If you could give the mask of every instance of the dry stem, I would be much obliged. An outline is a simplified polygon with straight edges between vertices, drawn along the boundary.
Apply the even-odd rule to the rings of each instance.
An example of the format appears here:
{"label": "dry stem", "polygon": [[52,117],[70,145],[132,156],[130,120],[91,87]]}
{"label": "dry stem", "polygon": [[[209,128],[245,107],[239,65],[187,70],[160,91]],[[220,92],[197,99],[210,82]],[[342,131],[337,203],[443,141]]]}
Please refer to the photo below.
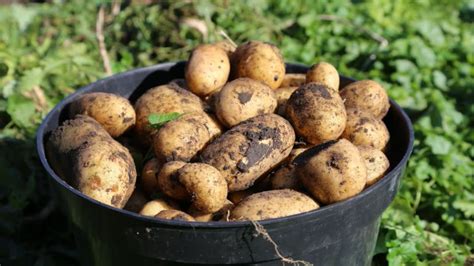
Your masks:
{"label": "dry stem", "polygon": [[97,17],[96,26],[96,37],[98,41],[99,47],[99,51],[102,58],[104,69],[107,75],[113,75],[108,54],[106,48],[104,40],[103,30],[105,13],[104,8],[105,7],[101,6],[98,13]]}

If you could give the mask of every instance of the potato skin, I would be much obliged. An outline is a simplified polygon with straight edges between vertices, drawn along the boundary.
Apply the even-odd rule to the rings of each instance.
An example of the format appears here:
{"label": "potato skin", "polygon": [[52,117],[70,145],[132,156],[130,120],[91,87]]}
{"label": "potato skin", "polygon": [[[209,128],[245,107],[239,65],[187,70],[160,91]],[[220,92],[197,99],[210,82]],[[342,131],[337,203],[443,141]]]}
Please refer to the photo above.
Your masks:
{"label": "potato skin", "polygon": [[276,113],[282,116],[286,117],[286,110],[287,102],[290,97],[293,93],[295,91],[299,88],[297,87],[281,87],[275,90],[275,95],[277,99],[277,106]]}
{"label": "potato skin", "polygon": [[344,130],[346,122],[346,111],[341,97],[334,91],[325,85],[314,83],[309,83],[300,87],[292,94],[287,103],[286,113],[288,118],[294,127],[298,135],[303,137],[308,142],[312,144],[319,144],[331,140],[335,140],[341,135]]}
{"label": "potato skin", "polygon": [[365,163],[357,147],[345,139],[325,143],[307,150],[302,156],[312,155],[302,162],[299,160],[296,168],[296,175],[302,182],[304,186],[318,202],[325,204],[329,204],[341,201],[351,197],[362,191],[366,183],[367,173]]}
{"label": "potato skin", "polygon": [[182,114],[196,112],[201,112],[205,110],[205,105],[200,98],[189,91],[182,88],[177,85],[172,83],[172,84],[163,85],[155,87],[145,92],[137,101],[134,106],[137,118],[135,129],[136,137],[145,145],[149,145],[152,141],[153,135],[158,131],[149,126],[148,116],[153,113],[162,114],[176,112]]}
{"label": "potato skin", "polygon": [[371,186],[383,177],[385,173],[388,169],[390,165],[389,161],[385,154],[381,151],[371,147],[365,146],[358,146],[361,155],[366,165],[367,171],[367,186]]}
{"label": "potato skin", "polygon": [[389,99],[387,94],[385,90],[381,85],[374,81],[370,80],[362,80],[350,84],[344,87],[340,92],[341,97],[344,101],[346,108],[355,108],[366,111],[372,114],[376,119],[382,119],[387,113],[390,107]]}
{"label": "potato skin", "polygon": [[218,169],[227,181],[229,187],[229,191],[235,191],[244,190],[251,186],[261,176],[277,165],[286,158],[291,151],[295,140],[294,130],[288,122],[280,116],[273,114],[268,114],[255,117],[245,121],[229,130],[219,137],[205,148],[200,155],[200,161],[213,166]]}
{"label": "potato skin", "polygon": [[100,124],[90,117],[81,115],[77,115],[74,119],[65,121],[61,126],[54,130],[47,144],[48,154],[48,158],[56,172],[63,178],[67,177],[67,181],[73,186],[86,195],[105,204],[120,208],[123,208],[133,192],[137,175],[133,159],[128,150],[115,140],[102,128]]}
{"label": "potato skin", "polygon": [[279,88],[292,87],[298,87],[306,83],[306,75],[301,73],[286,73],[281,84],[280,84]]}
{"label": "potato skin", "polygon": [[311,67],[306,74],[306,83],[312,83],[310,82],[319,83],[325,85],[330,88],[336,91],[339,91],[340,78],[338,72],[334,66],[327,62],[319,62]]}
{"label": "potato skin", "polygon": [[285,66],[283,58],[278,48],[271,44],[258,41],[249,41],[237,47],[236,51],[233,53],[232,58],[233,77],[236,78],[245,77],[264,82],[273,89],[278,88],[282,82],[285,75]]}
{"label": "potato skin", "polygon": [[228,190],[226,181],[219,171],[210,165],[199,163],[188,163],[177,171],[177,176],[179,181],[186,189],[189,194],[192,195],[192,205],[198,210],[204,213],[212,213],[216,212],[223,207],[227,199]]}
{"label": "potato skin", "polygon": [[313,199],[302,193],[288,189],[284,189],[280,190],[271,190],[253,194],[247,197],[237,204],[235,208],[231,211],[230,218],[232,220],[249,220],[254,221],[282,217],[307,212],[319,208],[319,206]]}
{"label": "potato skin", "polygon": [[161,163],[155,158],[153,158],[148,161],[147,161],[143,167],[141,175],[141,184],[144,191],[149,195],[160,190],[159,188],[158,179],[158,175],[161,169],[162,163]]}
{"label": "potato skin", "polygon": [[297,177],[295,173],[295,165],[292,163],[294,158],[309,148],[307,147],[303,147],[301,148],[297,148],[293,149],[288,157],[288,161],[286,165],[284,165],[272,174],[270,178],[271,188],[274,189],[292,189],[298,191],[304,189],[300,181]]}
{"label": "potato skin", "polygon": [[234,206],[234,205],[230,200],[226,200],[222,208],[217,211],[218,212],[210,213],[204,213],[197,209],[196,209],[194,205],[191,205],[187,212],[189,214],[197,221],[202,222],[207,222],[215,220],[221,220],[221,219],[226,217],[228,213]]}
{"label": "potato skin", "polygon": [[185,71],[185,78],[189,89],[195,94],[199,96],[204,97],[219,89],[221,87],[226,83],[230,72],[230,65],[229,58],[226,52],[218,46],[206,44],[205,45],[201,45],[195,48],[191,54],[187,63]]}
{"label": "potato skin", "polygon": [[153,146],[156,157],[161,161],[183,161],[188,162],[211,141],[219,135],[221,134],[221,129],[219,124],[207,114],[203,112],[185,114],[174,120],[167,123],[159,129],[153,138]]}
{"label": "potato skin", "polygon": [[277,100],[271,88],[261,82],[247,78],[239,78],[226,84],[219,93],[215,105],[216,114],[220,121],[227,127],[232,127],[243,121],[258,115],[273,113],[277,105]]}
{"label": "potato skin", "polygon": [[164,164],[161,169],[158,175],[158,183],[161,190],[164,194],[173,199],[180,200],[189,200],[190,196],[183,185],[178,181],[177,171],[187,163],[180,161],[171,161]]}
{"label": "potato skin", "polygon": [[156,199],[151,201],[150,201],[145,204],[140,211],[141,215],[153,217],[154,216],[161,212],[161,211],[166,210],[177,209],[173,207],[168,203],[168,202],[163,199]]}
{"label": "potato skin", "polygon": [[72,102],[69,108],[69,116],[73,117],[77,114],[87,115],[93,118],[102,125],[107,132],[113,137],[117,137],[121,135],[135,124],[136,118],[135,112],[130,102],[125,98],[111,93],[95,92],[93,93],[88,93],[81,96],[76,100]]}
{"label": "potato skin", "polygon": [[389,132],[384,123],[380,120],[372,116],[372,114],[356,109],[347,109],[347,120],[346,127],[342,135],[342,137],[347,139],[357,146],[369,146],[380,150],[384,150],[388,142],[390,137]]}
{"label": "potato skin", "polygon": [[168,209],[170,210],[163,210],[154,216],[154,218],[158,218],[172,220],[192,221],[195,221],[193,217],[188,214],[178,210]]}

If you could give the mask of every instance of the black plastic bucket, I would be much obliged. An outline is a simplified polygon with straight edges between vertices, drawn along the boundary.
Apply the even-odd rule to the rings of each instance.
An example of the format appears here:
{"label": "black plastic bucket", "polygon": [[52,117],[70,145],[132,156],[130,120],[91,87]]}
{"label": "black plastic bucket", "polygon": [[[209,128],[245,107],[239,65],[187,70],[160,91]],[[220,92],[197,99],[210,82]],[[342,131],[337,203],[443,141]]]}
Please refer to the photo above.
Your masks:
{"label": "black plastic bucket", "polygon": [[[84,265],[170,265],[193,264],[252,264],[281,265],[281,261],[272,243],[256,233],[254,225],[250,222],[214,222],[204,223],[161,220],[146,217],[124,210],[112,208],[81,194],[55,174],[45,156],[44,144],[50,132],[66,118],[65,106],[81,94],[98,91],[115,93],[128,98],[133,102],[146,90],[152,87],[184,76],[184,62],[162,64],[118,74],[86,86],[66,98],[51,111],[37,131],[37,148],[41,161],[49,176],[62,208],[71,222]],[[412,126],[408,117],[396,103],[391,100],[391,108],[384,119],[391,134],[388,153],[392,168],[383,179],[353,198],[306,213],[260,222],[277,245],[283,256],[305,261],[318,265],[369,265],[371,260],[379,228],[381,215],[396,195],[400,180],[412,150],[414,136]],[[287,73],[303,73],[307,70],[306,66],[295,64],[287,64]],[[354,81],[352,79],[341,77],[341,86]]]}

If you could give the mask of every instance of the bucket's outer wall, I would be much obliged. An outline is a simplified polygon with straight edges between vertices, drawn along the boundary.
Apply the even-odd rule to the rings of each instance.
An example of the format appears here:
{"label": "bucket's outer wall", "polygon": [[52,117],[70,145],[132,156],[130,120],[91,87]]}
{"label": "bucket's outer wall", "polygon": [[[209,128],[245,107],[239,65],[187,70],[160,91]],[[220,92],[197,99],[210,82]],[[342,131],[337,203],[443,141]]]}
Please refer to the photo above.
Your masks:
{"label": "bucket's outer wall", "polygon": [[[163,64],[119,74],[92,84],[81,89],[65,99],[52,110],[38,130],[37,142],[39,155],[43,165],[51,177],[50,181],[59,197],[61,206],[71,222],[80,252],[83,265],[172,265],[195,264],[246,264],[281,265],[281,261],[277,255],[272,244],[256,233],[254,226],[248,222],[233,222],[191,223],[159,220],[140,216],[124,210],[115,209],[84,196],[57,176],[47,162],[43,145],[49,134],[65,118],[67,104],[81,94],[94,91],[112,92],[128,98],[133,102],[146,90],[154,86],[166,83],[173,79],[183,77],[184,62]],[[387,208],[395,196],[413,144],[413,129],[407,116],[397,104],[391,101],[391,108],[384,120],[391,134],[391,138],[387,153],[391,163],[391,170],[382,180],[351,199],[302,214],[260,222],[278,246],[282,254],[295,260],[302,260],[318,265],[370,265],[377,237],[382,212]],[[295,64],[287,64],[287,73],[304,73],[308,67]],[[354,81],[341,77],[341,86]]]}

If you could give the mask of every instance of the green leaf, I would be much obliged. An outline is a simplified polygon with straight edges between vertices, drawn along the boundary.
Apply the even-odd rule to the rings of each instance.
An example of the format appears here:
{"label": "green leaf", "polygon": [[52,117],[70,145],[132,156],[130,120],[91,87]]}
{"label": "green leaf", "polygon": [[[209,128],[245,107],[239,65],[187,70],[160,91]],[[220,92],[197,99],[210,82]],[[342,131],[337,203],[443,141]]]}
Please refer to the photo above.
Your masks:
{"label": "green leaf", "polygon": [[11,117],[14,122],[19,126],[25,128],[31,128],[33,125],[33,116],[36,114],[34,102],[21,95],[15,94],[8,98],[7,107],[7,112]]}
{"label": "green leaf", "polygon": [[474,203],[473,201],[463,200],[457,200],[453,203],[453,207],[460,210],[464,212],[464,214],[468,217],[474,216]]}
{"label": "green leaf", "polygon": [[149,123],[152,128],[158,129],[168,122],[176,119],[180,117],[182,114],[175,112],[173,112],[171,113],[158,114],[154,113],[149,115],[148,118]]}
{"label": "green leaf", "polygon": [[18,91],[20,92],[24,92],[29,90],[36,86],[40,85],[43,79],[45,74],[43,70],[41,68],[37,67],[26,71],[19,81],[17,87]]}
{"label": "green leaf", "polygon": [[433,72],[433,81],[434,85],[435,85],[439,88],[443,90],[446,90],[447,88],[446,82],[447,80],[446,76],[440,71],[437,70]]}
{"label": "green leaf", "polygon": [[425,144],[429,146],[434,154],[439,155],[443,155],[448,154],[449,151],[452,145],[445,137],[437,135],[429,135],[425,140]]}

